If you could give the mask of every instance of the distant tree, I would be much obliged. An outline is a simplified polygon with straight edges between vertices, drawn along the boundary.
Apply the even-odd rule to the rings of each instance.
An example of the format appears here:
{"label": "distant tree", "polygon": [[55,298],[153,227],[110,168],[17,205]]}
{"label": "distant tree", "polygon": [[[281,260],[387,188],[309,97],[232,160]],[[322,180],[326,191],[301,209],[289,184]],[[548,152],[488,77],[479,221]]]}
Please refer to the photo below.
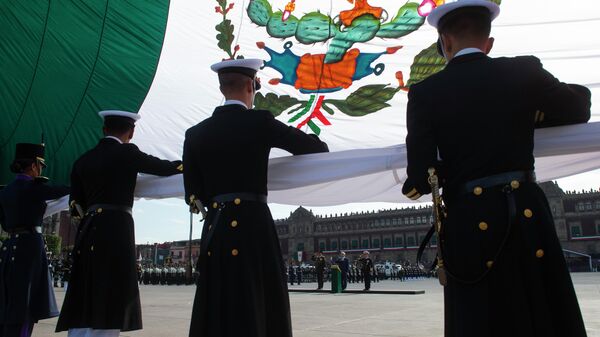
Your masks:
{"label": "distant tree", "polygon": [[49,252],[51,252],[53,256],[57,256],[60,254],[61,248],[61,239],[58,235],[46,234],[44,236],[46,243]]}

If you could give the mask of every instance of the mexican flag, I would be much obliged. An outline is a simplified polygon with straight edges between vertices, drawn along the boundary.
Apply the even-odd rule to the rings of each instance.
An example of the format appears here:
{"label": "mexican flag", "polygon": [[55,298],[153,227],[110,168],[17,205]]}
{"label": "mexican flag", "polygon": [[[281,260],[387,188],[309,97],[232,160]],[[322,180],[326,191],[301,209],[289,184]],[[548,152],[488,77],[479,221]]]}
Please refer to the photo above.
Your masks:
{"label": "mexican flag", "polygon": [[[41,1],[6,1],[0,4],[0,63],[2,67],[0,78],[0,185],[13,179],[7,167],[13,158],[15,143],[45,141],[48,167],[46,174],[56,183],[68,183],[72,162],[102,138],[100,110],[115,109],[136,112],[141,115],[133,142],[150,154],[170,159],[180,159],[185,130],[211,115],[214,108],[224,102],[210,65],[224,59],[241,57],[264,59],[264,67],[259,73],[263,86],[255,99],[255,106],[269,110],[282,122],[320,136],[335,151],[383,148],[404,143],[407,92],[412,84],[443,68],[444,62],[435,51],[436,31],[425,22],[429,10],[445,2],[441,0],[339,0],[325,1],[303,0],[223,0],[121,1],[100,0],[87,2]],[[587,85],[593,92],[593,120],[600,121],[600,39],[595,36],[600,29],[600,4],[595,0],[568,2],[554,0],[496,0],[501,6],[501,14],[493,24],[492,35],[497,39],[491,56],[537,55],[545,67],[562,81]],[[561,171],[561,176],[600,167],[596,164]],[[285,153],[274,151],[274,158]]]}

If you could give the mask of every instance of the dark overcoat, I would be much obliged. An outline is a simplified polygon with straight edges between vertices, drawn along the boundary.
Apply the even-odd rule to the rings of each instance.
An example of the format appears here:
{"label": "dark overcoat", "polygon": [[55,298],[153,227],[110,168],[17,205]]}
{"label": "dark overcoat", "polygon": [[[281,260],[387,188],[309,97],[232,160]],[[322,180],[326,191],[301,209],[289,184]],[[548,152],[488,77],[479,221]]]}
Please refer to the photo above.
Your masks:
{"label": "dark overcoat", "polygon": [[41,319],[59,316],[54,294],[52,280],[49,272],[44,240],[41,234],[36,232],[34,228],[41,225],[46,206],[46,201],[56,199],[69,193],[69,188],[50,185],[21,176],[0,191],[0,222],[2,229],[10,233],[17,229],[29,229],[28,233],[11,234],[3,243],[0,252],[0,325],[11,324],[34,323]]}
{"label": "dark overcoat", "polygon": [[[74,328],[117,329],[124,331],[142,329],[142,320],[137,277],[134,231],[134,223],[131,214],[123,211],[106,209],[100,212],[93,212],[82,219],[80,225],[70,281],[56,329],[57,332]],[[121,144],[112,138],[103,138],[97,146],[83,155],[74,163],[71,175],[71,202],[76,202],[85,210],[99,204],[115,205],[122,207],[131,207],[138,172],[162,176],[180,173],[178,167],[182,162],[162,160],[144,153],[133,144]],[[87,223],[87,231],[82,231],[82,225]]]}
{"label": "dark overcoat", "polygon": [[430,192],[427,179],[429,167],[436,166],[443,181],[443,198],[447,207],[447,217],[443,219],[442,251],[446,268],[452,274],[445,289],[445,337],[535,336],[556,337],[580,337],[586,335],[577,300],[557,236],[550,208],[542,191],[531,177],[524,179],[503,178],[496,183],[490,183],[490,176],[504,175],[508,172],[531,172],[534,168],[534,128],[586,122],[590,116],[590,91],[585,87],[562,83],[543,68],[536,57],[491,58],[482,53],[473,53],[453,58],[444,70],[410,87],[407,116],[408,179],[403,187],[404,194],[415,199]]}
{"label": "dark overcoat", "polygon": [[199,274],[190,330],[191,337],[283,337],[292,335],[285,271],[278,239],[273,220],[267,204],[253,201],[242,201],[238,204],[231,202],[225,203],[218,220],[213,223],[216,212],[212,205],[212,198],[220,195],[241,192],[267,196],[267,167],[271,148],[281,148],[293,154],[303,154],[327,151],[327,146],[318,139],[277,121],[269,111],[249,110],[239,104],[217,107],[213,115],[187,131],[184,147],[184,179],[187,201],[192,194],[200,198],[210,209],[205,223],[212,223],[216,228],[210,242],[205,241],[209,226],[204,225],[201,246],[206,248],[198,259],[197,270]]}

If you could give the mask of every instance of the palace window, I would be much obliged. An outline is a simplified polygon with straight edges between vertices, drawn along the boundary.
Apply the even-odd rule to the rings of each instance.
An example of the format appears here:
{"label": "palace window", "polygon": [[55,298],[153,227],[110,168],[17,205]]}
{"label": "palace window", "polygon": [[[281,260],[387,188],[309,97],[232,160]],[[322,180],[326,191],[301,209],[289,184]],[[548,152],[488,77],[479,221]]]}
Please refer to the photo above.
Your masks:
{"label": "palace window", "polygon": [[336,251],[338,248],[338,242],[336,241],[332,241],[331,244],[331,250],[332,250]]}
{"label": "palace window", "polygon": [[388,248],[392,246],[391,242],[391,238],[387,237],[388,238],[384,238],[384,248]]}
{"label": "palace window", "polygon": [[404,241],[402,236],[398,236],[394,239],[396,240],[395,242],[395,246],[398,247],[403,247],[404,245]]}
{"label": "palace window", "polygon": [[297,244],[297,251],[304,251],[304,244],[305,243],[301,242]]}
{"label": "palace window", "polygon": [[600,235],[600,223],[596,223],[596,234],[599,235]]}
{"label": "palace window", "polygon": [[380,248],[380,240],[378,239],[373,239],[373,242],[372,247],[375,248]]}
{"label": "palace window", "polygon": [[583,202],[579,202],[577,205],[577,210],[580,211],[584,211],[585,207]]}
{"label": "palace window", "polygon": [[358,246],[358,240],[352,240],[351,245],[351,249],[356,249],[360,248]]}
{"label": "palace window", "polygon": [[592,204],[589,200],[587,203],[586,201],[585,208],[587,210],[592,210]]}
{"label": "palace window", "polygon": [[432,245],[437,245],[437,235],[434,234],[431,238],[430,243]]}
{"label": "palace window", "polygon": [[415,224],[414,218],[412,216],[410,219],[410,223],[411,225]]}
{"label": "palace window", "polygon": [[415,245],[415,239],[413,235],[409,235],[408,237],[407,235],[406,242],[408,247],[414,247]]}
{"label": "palace window", "polygon": [[597,200],[595,203],[595,208],[596,210],[600,210],[600,200]]}
{"label": "palace window", "polygon": [[367,239],[363,239],[362,242],[362,248],[368,249],[369,247],[369,240]]}
{"label": "palace window", "polygon": [[392,225],[398,225],[398,220],[399,219],[396,218],[392,219]]}
{"label": "palace window", "polygon": [[418,217],[416,219],[416,224],[420,224],[421,223],[421,219],[422,218]]}
{"label": "palace window", "polygon": [[344,240],[342,240],[341,245],[341,249],[345,250],[348,249],[348,241]]}
{"label": "palace window", "polygon": [[322,242],[319,242],[319,250],[321,251],[325,251],[326,249],[326,243],[324,241],[320,241]]}
{"label": "palace window", "polygon": [[571,237],[580,237],[582,236],[581,227],[580,225],[571,225],[570,228],[571,233]]}
{"label": "palace window", "polygon": [[427,216],[423,216],[422,219],[422,223],[426,224],[427,222]]}

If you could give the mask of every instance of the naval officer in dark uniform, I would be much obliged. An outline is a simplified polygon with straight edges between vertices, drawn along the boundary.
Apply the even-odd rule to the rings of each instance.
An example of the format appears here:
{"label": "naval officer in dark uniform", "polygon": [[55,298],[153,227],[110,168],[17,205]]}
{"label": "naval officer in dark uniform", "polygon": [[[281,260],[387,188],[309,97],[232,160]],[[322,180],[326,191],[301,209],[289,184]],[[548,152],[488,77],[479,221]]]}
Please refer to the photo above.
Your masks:
{"label": "naval officer in dark uniform", "polygon": [[182,168],[181,161],[172,161],[162,160],[140,151],[136,145],[130,143],[134,131],[135,121],[139,118],[138,114],[115,110],[99,112],[104,121],[104,133],[106,137],[100,140],[97,146],[84,154],[74,163],[71,175],[71,184],[72,188],[70,204],[75,214],[84,213],[80,223],[73,253],[74,257],[71,278],[57,326],[56,331],[69,330],[69,337],[118,336],[120,331],[138,330],[142,328],[142,321],[138,285],[136,281],[136,262],[134,232],[134,225],[131,211],[138,172],[161,176],[167,176],[181,173]]}
{"label": "naval officer in dark uniform", "polygon": [[69,188],[48,185],[45,178],[41,176],[44,165],[44,145],[21,143],[16,145],[15,159],[10,167],[12,172],[16,173],[16,179],[0,191],[0,222],[2,229],[10,235],[4,242],[0,251],[0,337],[23,337],[30,336],[34,325],[38,320],[59,316],[48,267],[48,262],[41,232],[42,221],[46,207],[46,201],[59,198],[69,193]]}
{"label": "naval officer in dark uniform", "polygon": [[582,86],[562,83],[543,68],[539,60],[532,56],[491,58],[486,55],[491,49],[494,40],[489,37],[492,21],[499,13],[499,7],[490,0],[463,0],[439,6],[428,17],[429,23],[438,29],[439,49],[448,62],[444,70],[411,87],[408,96],[407,125],[408,177],[402,190],[411,200],[431,192],[428,182],[428,168],[435,167],[441,177],[447,216],[442,218],[441,249],[447,282],[445,289],[445,337],[535,336],[580,337],[586,334],[577,300],[556,233],[551,212],[544,194],[535,181],[533,148],[534,128],[587,122],[590,116],[590,91]]}
{"label": "naval officer in dark uniform", "polygon": [[192,315],[190,337],[261,337],[274,336],[283,337],[292,335],[289,304],[283,261],[273,221],[267,203],[267,171],[270,148],[281,148],[296,155],[328,151],[327,146],[316,137],[277,121],[269,111],[252,109],[254,96],[260,85],[255,74],[264,61],[255,59],[227,60],[214,65],[212,69],[218,73],[221,91],[226,99],[224,105],[216,108],[212,116],[186,131],[183,159],[186,169],[184,176],[186,202],[194,204],[194,200],[199,200],[209,208],[202,235],[201,252],[198,261],[199,277]]}

